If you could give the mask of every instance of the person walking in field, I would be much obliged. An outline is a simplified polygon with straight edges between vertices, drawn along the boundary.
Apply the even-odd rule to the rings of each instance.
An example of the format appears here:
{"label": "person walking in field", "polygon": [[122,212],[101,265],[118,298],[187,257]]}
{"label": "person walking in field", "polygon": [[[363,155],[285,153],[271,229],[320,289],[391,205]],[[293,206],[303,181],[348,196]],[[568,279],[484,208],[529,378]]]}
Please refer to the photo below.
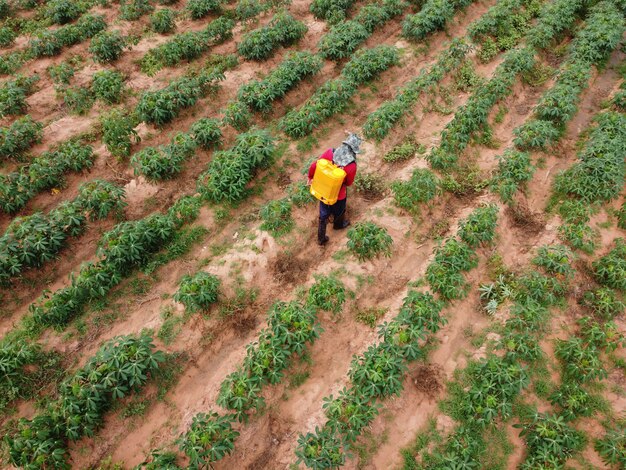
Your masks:
{"label": "person walking in field", "polygon": [[[347,188],[353,184],[357,170],[356,157],[359,151],[362,140],[358,135],[351,132],[338,148],[326,150],[319,159],[311,164],[308,174],[308,179],[311,186],[311,193],[320,200],[319,212],[318,241],[319,245],[325,245],[329,239],[326,233],[327,224],[331,215],[333,216],[333,227],[336,231],[350,226],[350,222],[346,220]],[[320,164],[324,159],[332,164],[324,162]]]}

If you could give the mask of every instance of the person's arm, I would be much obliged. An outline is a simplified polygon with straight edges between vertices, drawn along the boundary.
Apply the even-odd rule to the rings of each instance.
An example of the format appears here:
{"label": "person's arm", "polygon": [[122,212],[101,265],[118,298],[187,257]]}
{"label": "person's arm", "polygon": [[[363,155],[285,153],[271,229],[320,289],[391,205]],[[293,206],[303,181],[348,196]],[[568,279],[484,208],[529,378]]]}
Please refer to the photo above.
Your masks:
{"label": "person's arm", "polygon": [[351,186],[353,183],[356,175],[357,167],[356,163],[353,162],[344,168],[345,173],[346,171],[346,176],[344,180],[344,185],[347,186]]}
{"label": "person's arm", "polygon": [[308,184],[311,184],[313,177],[315,173],[317,163],[317,159],[316,161],[312,162],[309,169],[308,174]]}

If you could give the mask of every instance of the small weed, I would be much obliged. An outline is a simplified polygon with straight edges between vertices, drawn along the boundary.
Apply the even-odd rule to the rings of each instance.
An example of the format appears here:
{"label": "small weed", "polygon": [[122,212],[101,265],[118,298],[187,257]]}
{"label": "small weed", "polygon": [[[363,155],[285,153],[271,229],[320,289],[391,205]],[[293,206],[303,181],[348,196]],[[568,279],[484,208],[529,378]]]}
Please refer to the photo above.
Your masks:
{"label": "small weed", "polygon": [[376,307],[369,307],[369,308],[357,310],[355,317],[356,320],[370,327],[374,329],[377,324],[379,319],[383,317],[388,311],[388,308]]}

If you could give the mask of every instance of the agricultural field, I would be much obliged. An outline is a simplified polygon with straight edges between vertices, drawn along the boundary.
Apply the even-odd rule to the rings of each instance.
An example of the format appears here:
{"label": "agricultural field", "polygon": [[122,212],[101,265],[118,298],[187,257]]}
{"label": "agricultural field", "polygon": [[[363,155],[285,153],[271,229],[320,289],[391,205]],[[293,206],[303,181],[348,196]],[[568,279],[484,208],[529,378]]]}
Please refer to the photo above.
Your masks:
{"label": "agricultural field", "polygon": [[[625,469],[626,457],[626,0],[0,0],[0,467],[34,469],[522,469]],[[355,184],[348,189],[348,229],[328,231],[329,243],[317,244],[318,207],[307,186],[308,166],[326,150],[338,146],[350,131],[363,137]]]}

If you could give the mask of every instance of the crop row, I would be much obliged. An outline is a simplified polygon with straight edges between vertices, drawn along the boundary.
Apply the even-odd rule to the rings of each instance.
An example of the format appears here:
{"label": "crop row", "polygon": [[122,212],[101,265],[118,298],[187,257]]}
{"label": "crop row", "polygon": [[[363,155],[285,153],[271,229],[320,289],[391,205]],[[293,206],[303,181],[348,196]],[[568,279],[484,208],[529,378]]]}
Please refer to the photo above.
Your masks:
{"label": "crop row", "polygon": [[[192,468],[201,468],[209,466],[234,450],[234,442],[240,433],[232,429],[232,422],[247,422],[251,414],[265,408],[265,402],[261,393],[264,386],[277,384],[284,378],[284,374],[294,358],[305,354],[308,344],[314,343],[323,331],[317,320],[317,312],[321,309],[336,311],[340,310],[345,299],[345,289],[339,280],[327,278],[321,278],[310,288],[305,305],[297,301],[275,303],[268,312],[267,327],[261,330],[256,341],[249,344],[246,349],[246,356],[236,371],[228,375],[222,382],[216,403],[223,408],[229,410],[229,414],[222,416],[212,410],[209,414],[201,413],[194,416],[190,429],[177,440],[180,448],[188,457]],[[167,463],[172,470],[181,468],[176,465],[176,454],[153,451],[150,456],[149,460],[139,465],[137,469],[149,469],[158,468]]]}
{"label": "crop row", "polygon": [[626,25],[622,12],[610,1],[603,1],[592,7],[583,29],[579,31],[571,45],[568,58],[562,67],[554,85],[542,97],[534,110],[534,118],[529,120],[514,131],[516,137],[514,143],[520,150],[533,149],[543,149],[559,140],[564,131],[566,123],[571,120],[578,110],[578,102],[583,91],[588,85],[593,65],[598,66],[605,62],[620,42]]}
{"label": "crop row", "polygon": [[401,120],[403,116],[409,113],[421,94],[431,89],[449,73],[460,65],[471,48],[461,39],[455,39],[438,57],[437,62],[431,67],[422,69],[416,78],[412,80],[399,91],[393,99],[384,102],[372,113],[368,117],[363,126],[364,135],[368,138],[373,138],[379,141],[385,137],[397,122]]}
{"label": "crop row", "polygon": [[314,95],[298,108],[288,112],[279,124],[282,130],[291,137],[296,138],[302,137],[311,133],[315,127],[331,116],[345,109],[350,99],[356,92],[358,86],[372,79],[393,65],[397,64],[399,60],[398,50],[391,46],[378,46],[378,47],[358,51],[344,67],[340,76],[336,79],[328,81],[319,88]]}
{"label": "crop row", "polygon": [[35,85],[40,79],[38,75],[34,75],[30,77],[17,76],[14,80],[6,81],[0,89],[0,118],[7,116],[13,116],[25,113],[28,107],[26,100],[28,96],[35,92]]}
{"label": "crop row", "polygon": [[240,55],[246,59],[259,61],[268,59],[275,53],[276,49],[282,46],[286,47],[300,40],[308,30],[307,26],[303,23],[297,20],[284,10],[283,12],[276,13],[267,25],[244,34],[240,42],[237,46],[237,50]]}
{"label": "crop row", "polygon": [[64,174],[71,171],[77,172],[91,167],[95,158],[92,147],[78,140],[68,140],[53,151],[45,152],[41,155],[33,159],[30,163],[7,175],[0,175],[0,210],[10,214],[17,212],[25,206],[30,199],[40,192],[62,186],[64,182]]}
{"label": "crop row", "polygon": [[84,230],[87,220],[92,221],[106,217],[112,212],[119,214],[125,205],[123,189],[105,181],[96,180],[80,186],[78,195],[72,202],[65,202],[46,214],[39,212],[28,216],[15,218],[0,239],[0,285],[4,285],[28,268],[41,266],[48,261],[52,260],[65,245],[67,238],[79,236]]}
{"label": "crop row", "polygon": [[[519,186],[528,182],[532,177],[534,169],[527,149],[544,149],[550,144],[555,144],[562,136],[567,122],[574,116],[581,93],[586,88],[594,62],[598,65],[605,60],[615,46],[614,39],[620,37],[624,27],[623,18],[612,3],[602,2],[593,8],[584,28],[580,32],[572,44],[569,57],[563,66],[554,86],[543,95],[532,117],[513,131],[515,149],[507,149],[499,159],[498,171],[494,179],[494,188],[505,202],[510,203]],[[594,57],[591,61],[584,57]],[[582,229],[580,226],[571,228]]]}
{"label": "crop row", "polygon": [[414,41],[420,41],[433,32],[444,29],[447,23],[454,17],[456,10],[465,8],[476,0],[427,0],[422,6],[421,10],[416,14],[407,16],[403,24],[403,35],[407,38]]}
{"label": "crop row", "polygon": [[[321,428],[316,427],[315,432],[299,435],[296,453],[298,459],[308,467],[316,469],[337,468],[345,464],[346,452],[364,430],[368,427],[377,415],[381,406],[378,402],[401,393],[408,363],[423,356],[422,345],[429,335],[437,332],[446,321],[440,313],[450,300],[462,297],[466,289],[460,287],[453,295],[440,288],[440,280],[460,275],[462,282],[456,282],[457,287],[465,283],[461,273],[476,267],[477,261],[473,249],[481,243],[493,241],[498,210],[493,206],[485,206],[477,209],[461,223],[458,234],[460,238],[451,238],[442,246],[436,249],[434,259],[427,268],[426,277],[432,289],[440,294],[442,300],[436,300],[433,294],[409,291],[397,316],[390,323],[384,322],[379,328],[380,343],[371,346],[362,354],[354,357],[348,375],[351,384],[340,391],[338,397],[330,396],[324,399],[324,410],[327,420]],[[463,246],[462,252],[453,247]]]}
{"label": "crop row", "polygon": [[[528,45],[518,47],[508,52],[491,79],[475,91],[464,106],[459,109],[452,120],[442,132],[440,145],[429,154],[428,158],[432,166],[439,169],[446,169],[455,164],[460,154],[469,144],[473,135],[488,125],[488,117],[493,106],[511,93],[514,84],[518,76],[522,73],[530,71],[535,65],[534,48]],[[532,36],[536,30],[545,31],[551,31],[555,34],[572,26],[577,16],[565,17],[562,22],[559,29],[548,27],[552,24],[554,9],[546,7],[541,10],[537,21],[527,33],[527,37]],[[556,0],[559,5],[563,2]]]}
{"label": "crop row", "polygon": [[63,382],[59,387],[57,399],[47,405],[44,411],[36,415],[32,420],[20,419],[16,432],[6,438],[8,444],[10,461],[15,465],[26,468],[46,468],[69,469],[68,457],[68,442],[77,440],[85,436],[93,436],[95,432],[103,423],[104,415],[111,407],[113,403],[142,388],[159,365],[165,358],[162,352],[154,350],[151,337],[143,335],[137,338],[130,336],[116,338],[104,344],[90,360],[70,378]]}
{"label": "crop row", "polygon": [[17,159],[26,151],[34,145],[41,142],[43,135],[43,124],[34,120],[28,115],[15,121],[8,127],[0,128],[0,159]]}
{"label": "crop row", "polygon": [[327,34],[322,37],[318,44],[319,54],[326,59],[337,60],[348,58],[355,52],[359,45],[363,42],[372,34],[374,30],[393,18],[400,15],[406,9],[407,5],[403,0],[383,0],[376,3],[372,3],[364,6],[354,18],[350,20],[343,21],[332,26]]}
{"label": "crop row", "polygon": [[210,23],[201,31],[189,31],[175,35],[172,39],[150,50],[141,60],[141,65],[142,71],[152,74],[164,66],[172,67],[184,61],[191,61],[198,58],[213,46],[221,43],[231,38],[233,29],[235,24],[232,20],[222,17],[220,17]]}
{"label": "crop row", "polygon": [[486,456],[486,444],[482,434],[499,418],[506,420],[512,416],[514,401],[531,381],[525,364],[534,364],[544,356],[538,342],[544,332],[546,322],[550,314],[549,307],[563,299],[573,274],[570,264],[571,254],[564,246],[540,247],[533,263],[537,268],[517,277],[510,274],[501,275],[495,283],[481,286],[481,298],[485,304],[494,304],[493,311],[508,300],[513,302],[501,336],[495,348],[501,353],[491,353],[486,358],[472,362],[449,387],[449,396],[445,409],[459,425],[444,441],[419,456],[423,468],[439,468],[444,465],[456,468],[472,463],[478,467]]}
{"label": "crop row", "polygon": [[612,111],[597,114],[595,123],[582,150],[578,154],[579,161],[555,177],[553,198],[563,223],[559,229],[561,237],[575,248],[591,252],[595,247],[595,233],[588,225],[592,210],[592,204],[603,204],[618,198],[623,189],[626,178],[626,164],[623,159],[626,152],[626,115]]}
{"label": "crop row", "polygon": [[310,6],[310,10],[316,18],[325,20],[332,24],[337,23],[346,19],[348,9],[355,3],[355,0],[313,0]]}
{"label": "crop row", "polygon": [[136,113],[141,121],[161,126],[173,120],[184,109],[195,105],[197,101],[211,91],[215,89],[216,83],[225,79],[224,71],[236,64],[231,56],[224,56],[219,63],[194,75],[182,77],[173,81],[163,89],[145,91],[141,96],[136,108]]}
{"label": "crop row", "polygon": [[468,35],[474,43],[480,44],[480,50],[477,57],[484,63],[494,57],[497,53],[511,49],[522,39],[530,27],[531,20],[538,15],[541,9],[541,3],[534,0],[500,0],[477,20],[472,23],[468,29]]}

